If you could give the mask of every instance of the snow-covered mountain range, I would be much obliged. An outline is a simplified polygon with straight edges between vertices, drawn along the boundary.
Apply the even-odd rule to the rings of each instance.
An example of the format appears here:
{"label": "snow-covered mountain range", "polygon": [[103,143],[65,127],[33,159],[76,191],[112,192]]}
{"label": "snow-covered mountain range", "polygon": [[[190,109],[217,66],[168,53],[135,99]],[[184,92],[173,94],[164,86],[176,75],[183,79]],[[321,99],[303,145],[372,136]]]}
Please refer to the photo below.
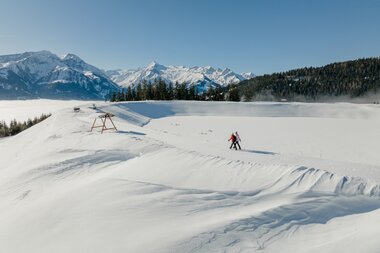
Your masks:
{"label": "snow-covered mountain range", "polygon": [[19,99],[42,98],[65,99],[102,99],[112,92],[124,87],[133,86],[144,81],[151,83],[158,79],[162,80],[169,84],[181,83],[185,83],[189,85],[196,85],[199,92],[205,91],[211,87],[224,86],[255,77],[252,73],[246,73],[238,74],[227,68],[222,69],[209,66],[203,67],[165,66],[152,61],[146,68],[140,68],[132,70],[115,70],[103,71],[87,63],[77,56],[73,54],[67,54],[62,57],[48,51],[39,51],[37,52],[27,52],[18,54],[6,55],[0,56],[0,99]]}
{"label": "snow-covered mountain range", "polygon": [[225,86],[231,84],[240,82],[240,81],[254,77],[253,73],[246,73],[238,74],[227,68],[223,69],[211,67],[212,66],[198,67],[174,66],[165,66],[153,61],[145,68],[141,68],[129,70],[110,70],[106,72],[114,82],[124,87],[132,86],[142,82],[143,81],[152,82],[157,79],[161,79],[167,83],[186,83],[190,85],[197,85],[202,91],[214,86]]}
{"label": "snow-covered mountain range", "polygon": [[80,58],[73,54],[67,54],[61,57],[48,51],[40,51],[36,52],[28,52],[17,54],[0,56],[0,99],[29,98],[67,98],[71,99],[75,98],[84,99],[102,99],[111,91],[119,88],[103,71],[85,62]]}

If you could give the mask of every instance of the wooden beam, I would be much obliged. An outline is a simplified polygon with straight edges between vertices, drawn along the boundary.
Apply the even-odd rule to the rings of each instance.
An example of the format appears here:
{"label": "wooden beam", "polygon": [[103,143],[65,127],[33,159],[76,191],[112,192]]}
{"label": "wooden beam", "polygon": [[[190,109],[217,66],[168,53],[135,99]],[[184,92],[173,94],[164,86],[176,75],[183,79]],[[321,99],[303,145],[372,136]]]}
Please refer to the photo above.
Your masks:
{"label": "wooden beam", "polygon": [[97,118],[96,117],[93,123],[91,129],[91,133],[94,127],[95,129],[95,123]]}

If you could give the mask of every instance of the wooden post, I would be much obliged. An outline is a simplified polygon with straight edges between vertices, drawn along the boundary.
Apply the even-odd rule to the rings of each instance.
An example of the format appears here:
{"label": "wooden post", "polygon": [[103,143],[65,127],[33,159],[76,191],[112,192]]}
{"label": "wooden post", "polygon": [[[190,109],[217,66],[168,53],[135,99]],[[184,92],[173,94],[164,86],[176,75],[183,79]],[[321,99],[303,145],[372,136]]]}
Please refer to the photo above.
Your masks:
{"label": "wooden post", "polygon": [[91,133],[93,129],[95,125],[95,123],[97,118],[96,117],[91,128]]}
{"label": "wooden post", "polygon": [[110,120],[112,124],[116,131],[117,131],[117,129],[113,122],[111,117],[109,117]]}
{"label": "wooden post", "polygon": [[104,133],[102,132],[106,129],[105,122],[106,124],[106,119],[107,115],[106,117],[103,118],[105,119],[101,118],[103,124],[101,134]]}

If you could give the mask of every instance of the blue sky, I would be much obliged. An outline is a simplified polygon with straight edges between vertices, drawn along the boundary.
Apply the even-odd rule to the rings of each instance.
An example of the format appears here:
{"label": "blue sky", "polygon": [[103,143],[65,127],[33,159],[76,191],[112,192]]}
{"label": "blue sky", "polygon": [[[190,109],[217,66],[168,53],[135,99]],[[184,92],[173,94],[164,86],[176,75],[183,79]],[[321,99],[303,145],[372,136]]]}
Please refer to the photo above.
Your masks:
{"label": "blue sky", "polygon": [[36,0],[1,0],[0,11],[0,54],[9,54],[27,51],[48,50],[58,54],[75,53],[88,62],[103,69],[130,68],[145,66],[153,60],[166,65],[174,65],[227,67],[239,72],[252,72],[256,74],[264,74],[306,66],[319,66],[333,62],[372,56],[380,56],[380,1],[372,0],[319,0],[300,1],[294,0],[171,0]]}

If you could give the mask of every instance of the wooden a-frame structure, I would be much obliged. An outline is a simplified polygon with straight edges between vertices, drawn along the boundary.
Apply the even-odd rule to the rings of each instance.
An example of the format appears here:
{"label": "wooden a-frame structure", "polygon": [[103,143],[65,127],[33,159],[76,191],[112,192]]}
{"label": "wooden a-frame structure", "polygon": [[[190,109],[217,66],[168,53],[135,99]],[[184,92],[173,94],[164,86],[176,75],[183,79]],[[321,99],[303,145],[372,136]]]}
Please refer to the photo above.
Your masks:
{"label": "wooden a-frame structure", "polygon": [[[100,127],[102,128],[101,133],[106,130],[116,130],[117,132],[117,129],[115,125],[112,120],[112,117],[116,116],[110,113],[106,113],[101,115],[100,115],[97,117],[95,119],[91,128],[91,133],[94,128],[98,128]],[[113,126],[112,128],[108,128],[106,127],[106,123],[107,119],[111,122]],[[102,122],[101,125],[95,125],[97,118],[100,118],[101,122]]]}

